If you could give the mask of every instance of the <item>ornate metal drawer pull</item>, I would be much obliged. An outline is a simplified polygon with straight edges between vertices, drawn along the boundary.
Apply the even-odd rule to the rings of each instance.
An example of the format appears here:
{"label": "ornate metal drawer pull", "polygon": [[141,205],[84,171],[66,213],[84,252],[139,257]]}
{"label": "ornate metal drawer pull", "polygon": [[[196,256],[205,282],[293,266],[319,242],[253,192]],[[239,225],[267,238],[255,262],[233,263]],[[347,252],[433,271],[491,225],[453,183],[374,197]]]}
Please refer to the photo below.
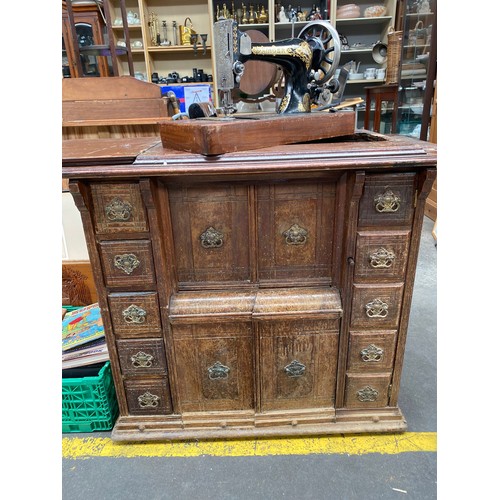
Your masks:
{"label": "ornate metal drawer pull", "polygon": [[294,359],[291,363],[284,367],[284,370],[289,377],[293,377],[293,378],[302,376],[305,373],[306,367],[305,365]]}
{"label": "ornate metal drawer pull", "polygon": [[147,315],[147,311],[140,307],[134,304],[132,304],[121,312],[126,323],[133,324],[140,324],[144,323]]}
{"label": "ornate metal drawer pull", "polygon": [[139,406],[142,408],[155,408],[157,407],[159,403],[160,397],[151,393],[148,390],[147,392],[139,396],[138,397]]}
{"label": "ornate metal drawer pull", "polygon": [[369,257],[369,262],[372,268],[390,268],[393,264],[395,260],[395,253],[382,247],[373,252]]}
{"label": "ornate metal drawer pull", "polygon": [[373,402],[377,400],[379,393],[377,390],[369,386],[366,386],[366,387],[358,391],[357,392],[357,399],[361,402]]}
{"label": "ornate metal drawer pull", "polygon": [[130,219],[133,207],[129,203],[124,201],[119,198],[114,198],[105,208],[105,213],[107,218],[111,221],[127,221]]}
{"label": "ornate metal drawer pull", "polygon": [[381,318],[385,318],[388,314],[388,304],[382,301],[382,300],[378,298],[365,305],[366,315],[371,318],[375,318],[376,317]]}
{"label": "ornate metal drawer pull", "polygon": [[380,348],[373,344],[371,344],[360,351],[362,361],[367,362],[381,362],[384,352],[383,348]]}
{"label": "ornate metal drawer pull", "polygon": [[224,379],[228,378],[228,374],[230,370],[230,368],[217,361],[215,364],[208,368],[209,376],[209,378],[212,380]]}
{"label": "ornate metal drawer pull", "polygon": [[131,358],[132,366],[136,368],[149,368],[152,366],[152,362],[154,358],[153,356],[142,351],[140,351],[134,355],[131,356]]}
{"label": "ornate metal drawer pull", "polygon": [[223,241],[224,235],[211,226],[204,231],[200,236],[201,245],[205,248],[218,248],[223,245]]}
{"label": "ornate metal drawer pull", "polygon": [[282,233],[285,238],[286,244],[291,245],[304,245],[307,240],[308,231],[297,224],[293,224],[289,229]]}
{"label": "ornate metal drawer pull", "polygon": [[401,198],[395,194],[390,189],[386,189],[386,191],[382,194],[375,196],[374,201],[375,208],[377,212],[396,212],[400,207],[401,202]]}
{"label": "ornate metal drawer pull", "polygon": [[135,255],[131,253],[132,254],[128,254],[116,255],[114,258],[114,266],[127,274],[131,274],[140,264],[140,262]]}

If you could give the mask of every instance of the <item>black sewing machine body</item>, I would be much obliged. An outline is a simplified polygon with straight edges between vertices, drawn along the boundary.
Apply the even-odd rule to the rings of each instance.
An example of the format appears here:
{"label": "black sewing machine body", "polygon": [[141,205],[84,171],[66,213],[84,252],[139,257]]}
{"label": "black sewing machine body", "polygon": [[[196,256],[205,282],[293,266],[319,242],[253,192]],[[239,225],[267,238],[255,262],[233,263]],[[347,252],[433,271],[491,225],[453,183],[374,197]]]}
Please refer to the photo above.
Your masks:
{"label": "black sewing machine body", "polygon": [[225,114],[234,112],[235,108],[232,102],[231,93],[234,88],[238,88],[244,69],[245,62],[253,60],[269,62],[279,65],[282,69],[285,79],[284,94],[277,108],[277,113],[296,113],[311,112],[311,102],[326,88],[336,93],[339,86],[338,80],[332,77],[340,59],[340,39],[335,29],[327,21],[314,21],[305,26],[297,37],[269,43],[253,43],[247,34],[238,30],[238,24],[233,20],[225,19],[216,22],[214,26],[214,43],[217,80],[217,88],[222,94],[222,107]]}

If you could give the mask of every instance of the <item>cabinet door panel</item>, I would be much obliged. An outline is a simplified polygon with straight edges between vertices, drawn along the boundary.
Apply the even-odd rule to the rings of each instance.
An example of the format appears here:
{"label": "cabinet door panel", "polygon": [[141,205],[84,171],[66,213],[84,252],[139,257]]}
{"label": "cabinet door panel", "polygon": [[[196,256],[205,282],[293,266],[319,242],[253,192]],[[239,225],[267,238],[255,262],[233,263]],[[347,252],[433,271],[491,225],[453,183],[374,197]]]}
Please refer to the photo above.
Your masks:
{"label": "cabinet door panel", "polygon": [[345,407],[350,409],[361,408],[378,408],[387,406],[389,394],[389,387],[391,376],[390,374],[368,375],[357,375],[348,374],[346,378],[346,392]]}
{"label": "cabinet door panel", "polygon": [[330,281],[331,273],[335,188],[335,184],[317,183],[296,185],[292,184],[276,184],[259,186],[257,190],[257,225],[259,281],[310,279]]}
{"label": "cabinet door panel", "polygon": [[186,325],[176,324],[172,326],[176,363],[176,370],[182,411],[227,410],[241,410],[254,408],[253,379],[253,340],[251,324],[247,323],[219,324],[198,324]]}
{"label": "cabinet door panel", "polygon": [[108,298],[114,333],[118,337],[157,337],[161,336],[161,324],[157,294],[153,292],[149,293],[123,294],[109,294]]}
{"label": "cabinet door panel", "polygon": [[399,232],[379,231],[359,231],[357,238],[356,251],[355,274],[354,278],[356,282],[365,281],[387,280],[396,281],[403,280],[409,251],[410,231]]}
{"label": "cabinet door panel", "polygon": [[353,297],[351,319],[351,328],[358,329],[396,329],[398,326],[404,285],[401,283],[382,286],[378,285],[359,285],[355,284],[353,287]]}
{"label": "cabinet door panel", "polygon": [[363,194],[360,201],[359,214],[359,226],[399,226],[410,227],[413,217],[415,188],[414,184],[415,178],[415,174],[404,174],[378,175],[367,175]]}
{"label": "cabinet door panel", "polygon": [[333,399],[336,376],[338,341],[338,320],[287,321],[283,320],[267,321],[258,322],[260,349],[260,375],[261,411],[272,410],[323,407],[333,407]]}
{"label": "cabinet door panel", "polygon": [[396,340],[396,331],[370,332],[361,332],[351,331],[349,337],[349,345],[347,369],[350,372],[357,372],[361,373],[374,372],[392,371]]}
{"label": "cabinet door panel", "polygon": [[101,248],[104,276],[106,285],[110,287],[133,287],[142,289],[155,286],[155,277],[151,244],[149,240],[128,240],[126,241],[104,241],[100,243]]}
{"label": "cabinet door panel", "polygon": [[96,233],[138,232],[149,231],[145,208],[143,204],[138,183],[96,183],[91,185]]}
{"label": "cabinet door panel", "polygon": [[165,378],[146,378],[142,380],[128,380],[124,381],[127,402],[130,415],[144,415],[167,414],[172,413],[172,408],[168,380]]}
{"label": "cabinet door panel", "polygon": [[211,185],[192,187],[169,187],[169,196],[171,211],[172,227],[179,283],[245,281],[250,280],[249,256],[248,188],[244,186],[228,185]]}

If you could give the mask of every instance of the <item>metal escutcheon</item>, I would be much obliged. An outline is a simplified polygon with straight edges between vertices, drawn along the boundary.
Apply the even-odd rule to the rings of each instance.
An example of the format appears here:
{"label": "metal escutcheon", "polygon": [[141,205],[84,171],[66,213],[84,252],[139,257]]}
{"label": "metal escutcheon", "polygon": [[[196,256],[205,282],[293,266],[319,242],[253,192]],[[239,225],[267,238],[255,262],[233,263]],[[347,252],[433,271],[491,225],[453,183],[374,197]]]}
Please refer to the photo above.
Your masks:
{"label": "metal escutcheon", "polygon": [[393,193],[393,191],[389,189],[385,189],[387,190],[382,194],[375,196],[374,201],[375,210],[380,213],[389,212],[396,212],[400,207],[401,201],[400,197]]}

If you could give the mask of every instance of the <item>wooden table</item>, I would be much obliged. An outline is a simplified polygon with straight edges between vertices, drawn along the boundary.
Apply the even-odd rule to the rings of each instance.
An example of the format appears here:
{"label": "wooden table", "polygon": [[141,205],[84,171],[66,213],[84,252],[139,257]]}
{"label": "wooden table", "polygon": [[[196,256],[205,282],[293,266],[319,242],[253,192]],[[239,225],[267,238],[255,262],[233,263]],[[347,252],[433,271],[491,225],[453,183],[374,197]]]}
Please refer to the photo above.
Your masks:
{"label": "wooden table", "polygon": [[436,145],[400,136],[388,136],[362,131],[353,135],[319,143],[296,144],[207,157],[163,148],[159,139],[67,141],[63,144],[63,177],[70,179],[70,189],[81,213],[105,326],[120,414],[112,433],[113,440],[122,441],[405,431],[407,424],[397,404],[425,200],[436,174]]}

